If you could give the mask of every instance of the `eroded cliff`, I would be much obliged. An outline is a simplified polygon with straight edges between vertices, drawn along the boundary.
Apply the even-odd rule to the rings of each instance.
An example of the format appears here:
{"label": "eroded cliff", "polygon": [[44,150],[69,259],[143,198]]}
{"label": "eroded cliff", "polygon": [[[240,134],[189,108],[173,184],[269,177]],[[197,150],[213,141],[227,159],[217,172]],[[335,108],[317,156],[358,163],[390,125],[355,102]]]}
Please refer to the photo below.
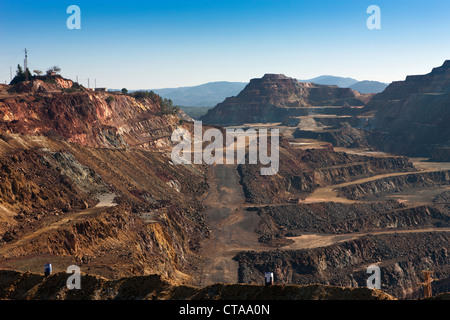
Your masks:
{"label": "eroded cliff", "polygon": [[382,93],[376,94],[362,111],[365,112],[376,111],[373,123],[374,127],[380,133],[376,135],[377,146],[386,151],[407,154],[413,156],[423,156],[430,157],[434,154],[436,159],[440,161],[449,161],[448,153],[442,152],[442,147],[448,147],[450,134],[448,123],[450,115],[448,106],[450,102],[450,61],[446,60],[441,67],[434,68],[430,73],[423,75],[408,76],[404,81],[398,81],[391,83]]}

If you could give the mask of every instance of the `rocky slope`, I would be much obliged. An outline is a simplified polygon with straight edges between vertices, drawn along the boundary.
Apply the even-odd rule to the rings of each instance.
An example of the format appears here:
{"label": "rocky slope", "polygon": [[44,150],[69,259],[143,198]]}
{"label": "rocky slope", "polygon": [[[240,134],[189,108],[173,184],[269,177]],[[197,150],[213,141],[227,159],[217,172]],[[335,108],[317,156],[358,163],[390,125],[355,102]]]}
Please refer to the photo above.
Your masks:
{"label": "rocky slope", "polygon": [[[373,123],[375,129],[384,135],[378,138],[377,147],[389,152],[403,153],[414,156],[422,156],[431,157],[436,148],[450,145],[450,129],[448,125],[448,119],[450,119],[450,110],[448,106],[450,102],[450,60],[446,60],[442,66],[434,68],[430,73],[423,75],[408,76],[404,81],[397,81],[392,83],[381,93],[375,95],[363,110],[363,112],[376,112]],[[448,152],[436,151],[435,157],[442,161],[449,161]]]}
{"label": "rocky slope", "polygon": [[[372,264],[377,264],[381,270],[381,289],[398,298],[414,298],[423,297],[422,288],[417,284],[423,281],[421,271],[431,267],[435,272],[434,277],[442,280],[450,278],[450,269],[448,265],[448,252],[450,248],[450,238],[447,232],[429,233],[389,234],[374,236],[367,236],[354,240],[314,249],[294,250],[280,250],[261,252],[241,252],[235,258],[239,263],[240,282],[260,284],[264,282],[264,272],[269,271],[274,272],[275,282],[283,284],[304,284],[317,283],[350,287],[365,287],[368,276],[366,272],[367,267]],[[440,292],[448,292],[450,287],[439,286]]]}
{"label": "rocky slope", "polygon": [[147,98],[141,99],[136,99],[131,96],[119,93],[97,92],[87,89],[59,76],[47,81],[36,79],[11,86],[3,86],[0,90],[0,128],[3,132],[40,135],[49,135],[88,146],[117,148],[132,147],[159,147],[164,144],[168,144],[172,131],[178,126],[180,118],[173,114],[161,114],[161,107],[157,102]]}
{"label": "rocky slope", "polygon": [[81,275],[81,289],[67,290],[66,282],[69,275],[62,272],[46,277],[40,274],[24,273],[9,271],[0,271],[0,299],[23,300],[151,300],[236,300],[394,300],[395,298],[379,290],[372,290],[365,288],[344,288],[333,286],[320,285],[300,286],[293,285],[285,286],[273,286],[267,287],[263,286],[236,284],[217,284],[201,288],[186,286],[180,286],[173,282],[158,276],[143,276],[123,278],[116,280],[108,280],[101,277],[89,275]]}
{"label": "rocky slope", "polygon": [[433,148],[431,156],[430,161],[441,162],[448,162],[450,158],[450,146],[437,146]]}
{"label": "rocky slope", "polygon": [[389,157],[379,158],[336,152],[331,149],[320,149],[302,150],[292,148],[282,137],[279,151],[280,163],[278,175],[260,176],[260,165],[240,164],[238,168],[247,202],[254,203],[286,203],[292,198],[301,198],[313,191],[318,187],[330,183],[341,183],[378,174],[399,171],[411,171],[415,168],[405,157]]}
{"label": "rocky slope", "polygon": [[[366,95],[362,95],[355,91],[348,88],[341,88],[334,86],[328,86],[309,83],[303,83],[283,75],[275,74],[266,74],[262,78],[252,79],[248,85],[235,97],[231,97],[220,103],[200,119],[206,123],[213,124],[229,124],[263,122],[281,122],[285,120],[290,116],[296,116],[307,115],[311,112],[321,112],[320,109],[332,109],[333,112],[341,113],[345,112],[350,113],[355,113],[351,106],[363,106],[371,96]],[[322,108],[313,108],[318,106]]]}
{"label": "rocky slope", "polygon": [[203,218],[201,198],[207,188],[204,166],[198,165],[173,166],[170,155],[172,130],[182,125],[189,128],[176,114],[166,113],[157,102],[147,98],[139,99],[126,95],[92,91],[79,86],[56,75],[51,82],[38,79],[0,88],[0,221],[0,268],[40,272],[44,263],[52,263],[56,270],[61,270],[72,264],[83,266],[91,273],[113,278],[154,273],[180,280],[186,280],[190,261],[196,258],[199,241],[209,236],[209,230]]}
{"label": "rocky slope", "polygon": [[[43,261],[53,261],[55,268],[81,263],[93,273],[111,277],[140,274],[158,273],[173,277],[184,276],[180,271],[187,266],[189,258],[194,255],[199,241],[210,234],[201,214],[203,208],[200,197],[207,189],[203,167],[184,165],[182,170],[175,166],[170,166],[170,156],[161,153],[138,149],[123,149],[91,148],[50,138],[5,134],[0,142],[1,158],[4,162],[0,189],[2,193],[0,199],[0,268],[41,271]],[[112,197],[116,206],[104,205],[98,200],[102,192]]]}
{"label": "rocky slope", "polygon": [[395,201],[384,203],[362,203],[348,204],[329,202],[325,202],[310,204],[302,204],[259,207],[256,211],[261,218],[257,231],[265,235],[293,235],[308,232],[332,234],[337,234],[379,230],[405,229],[419,227],[450,227],[450,214],[446,211],[433,206],[407,207]]}
{"label": "rocky slope", "polygon": [[323,141],[331,143],[335,147],[365,148],[366,149],[372,148],[371,144],[371,140],[369,135],[366,130],[354,128],[347,122],[342,122],[333,127],[329,129],[318,131],[313,131],[303,130],[299,128],[293,133],[294,138],[314,139]]}
{"label": "rocky slope", "polygon": [[349,199],[365,199],[379,196],[383,194],[405,190],[409,188],[420,187],[424,187],[440,185],[444,186],[450,184],[450,171],[444,170],[445,171],[424,172],[414,173],[385,178],[337,188],[339,194],[343,195]]}

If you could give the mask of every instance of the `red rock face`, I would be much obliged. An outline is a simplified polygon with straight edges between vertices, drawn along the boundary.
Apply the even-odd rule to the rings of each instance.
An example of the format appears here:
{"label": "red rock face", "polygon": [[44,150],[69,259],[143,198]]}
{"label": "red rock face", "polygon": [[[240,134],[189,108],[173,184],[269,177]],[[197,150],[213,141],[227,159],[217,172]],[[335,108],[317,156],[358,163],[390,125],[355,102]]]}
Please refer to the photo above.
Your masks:
{"label": "red rock face", "polygon": [[303,83],[283,75],[275,74],[267,74],[263,77],[258,79],[252,79],[248,85],[235,97],[228,98],[211,110],[201,119],[207,123],[226,124],[249,122],[274,122],[283,121],[290,116],[308,114],[308,108],[312,107],[323,106],[325,108],[331,106],[364,106],[370,96],[361,94],[348,88],[340,88],[336,86],[328,86],[309,83]]}
{"label": "red rock face", "polygon": [[161,146],[167,143],[173,130],[178,126],[179,118],[174,115],[161,115],[159,105],[148,99],[138,100],[130,96],[118,93],[96,92],[82,88],[74,89],[72,81],[57,77],[51,83],[40,80],[36,80],[20,83],[14,86],[0,86],[0,127],[3,132],[14,133],[59,136],[70,142],[74,142],[93,147],[139,147],[150,148],[157,144]]}
{"label": "red rock face", "polygon": [[[56,78],[52,81],[37,79],[12,86],[0,85],[0,269],[11,261],[8,257],[18,258],[19,264],[12,267],[20,269],[23,261],[34,270],[41,270],[40,257],[51,255],[53,265],[83,265],[84,270],[110,277],[117,277],[155,273],[168,277],[185,277],[181,272],[201,240],[210,233],[201,213],[203,206],[199,199],[207,189],[203,166],[172,166],[170,155],[163,152],[172,147],[170,137],[174,129],[179,126],[180,118],[175,114],[163,114],[157,98],[137,99],[120,93],[96,92],[80,87],[68,80]],[[105,193],[115,204],[105,204],[99,201]]]}

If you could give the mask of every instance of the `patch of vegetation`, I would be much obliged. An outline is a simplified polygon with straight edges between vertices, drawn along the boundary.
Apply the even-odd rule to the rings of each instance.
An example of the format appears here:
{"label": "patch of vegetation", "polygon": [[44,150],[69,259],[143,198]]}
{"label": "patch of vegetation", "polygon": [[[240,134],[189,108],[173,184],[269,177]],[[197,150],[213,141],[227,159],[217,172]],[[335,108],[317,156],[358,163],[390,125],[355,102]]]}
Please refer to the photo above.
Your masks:
{"label": "patch of vegetation", "polygon": [[138,100],[149,99],[156,103],[158,103],[161,98],[161,97],[154,92],[155,91],[151,91],[139,90],[141,91],[136,91],[131,94],[131,96]]}
{"label": "patch of vegetation", "polygon": [[61,71],[61,68],[57,66],[54,66],[48,69],[46,75],[42,76],[43,72],[40,70],[33,70],[35,76],[32,76],[28,68],[27,67],[25,71],[18,63],[17,67],[16,74],[15,76],[10,83],[10,85],[14,85],[21,82],[26,81],[35,80],[33,79],[38,79],[48,83],[56,83],[55,79],[54,79],[53,75],[55,75]]}
{"label": "patch of vegetation", "polygon": [[160,102],[161,112],[163,115],[166,114],[176,114],[180,109],[180,107],[178,106],[174,106],[172,100],[170,99],[165,99],[167,98],[162,99],[160,96]]}
{"label": "patch of vegetation", "polygon": [[139,100],[149,99],[156,104],[160,106],[160,114],[164,115],[169,114],[175,114],[180,110],[180,106],[174,106],[172,100],[164,98],[164,99],[153,91],[149,91],[141,90],[142,91],[138,91],[131,93],[133,94],[130,95]]}
{"label": "patch of vegetation", "polygon": [[10,85],[14,85],[21,82],[29,80],[33,77],[32,76],[28,68],[24,71],[20,65],[17,65],[17,68],[15,77],[11,80]]}

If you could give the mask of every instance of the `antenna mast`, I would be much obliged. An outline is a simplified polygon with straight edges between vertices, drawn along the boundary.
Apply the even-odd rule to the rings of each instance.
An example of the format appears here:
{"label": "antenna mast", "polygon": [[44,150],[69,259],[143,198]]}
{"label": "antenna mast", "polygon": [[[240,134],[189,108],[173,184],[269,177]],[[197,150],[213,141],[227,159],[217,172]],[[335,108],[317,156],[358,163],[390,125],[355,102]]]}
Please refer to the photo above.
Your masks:
{"label": "antenna mast", "polygon": [[28,75],[27,68],[28,70],[27,55],[27,50],[25,47],[25,54],[24,65],[25,79],[26,81],[30,80],[28,79]]}

